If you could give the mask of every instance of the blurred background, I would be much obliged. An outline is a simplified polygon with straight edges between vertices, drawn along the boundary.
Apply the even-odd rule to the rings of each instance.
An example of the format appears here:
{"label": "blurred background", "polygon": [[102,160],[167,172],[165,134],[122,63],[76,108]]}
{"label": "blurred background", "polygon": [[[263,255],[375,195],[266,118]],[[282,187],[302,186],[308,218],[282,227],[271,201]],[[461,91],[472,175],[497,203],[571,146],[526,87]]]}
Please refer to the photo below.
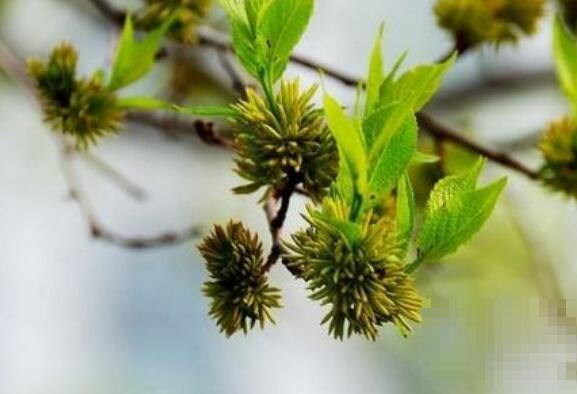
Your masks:
{"label": "blurred background", "polygon": [[[0,394],[105,393],[113,394],[248,393],[312,394],[377,393],[427,394],[468,393],[575,393],[577,388],[577,245],[577,205],[491,163],[483,175],[487,180],[506,173],[510,178],[510,185],[495,214],[480,235],[451,258],[421,270],[417,282],[430,303],[415,334],[404,340],[392,329],[383,329],[376,343],[356,338],[340,342],[333,340],[320,325],[323,309],[308,299],[304,283],[295,280],[280,266],[274,269],[271,281],[283,289],[284,308],[277,313],[275,326],[226,339],[207,316],[208,303],[199,290],[207,275],[193,242],[137,252],[92,239],[76,203],[69,197],[58,151],[30,94],[2,75],[0,87]],[[121,234],[145,236],[198,224],[207,228],[213,223],[239,218],[261,233],[268,243],[266,220],[255,198],[233,196],[229,190],[240,182],[231,170],[231,156],[186,135],[168,133],[130,122],[120,136],[103,140],[91,154],[75,162],[79,180],[102,224]],[[444,87],[429,109],[446,123],[537,168],[539,159],[534,147],[540,130],[552,119],[567,112],[566,102],[558,90],[551,60],[550,25],[554,11],[550,9],[539,34],[516,47],[488,48],[464,56],[450,73]],[[297,52],[354,75],[363,75],[378,24],[384,20],[387,62],[390,66],[405,49],[409,53],[406,66],[433,61],[451,49],[451,39],[435,25],[431,0],[317,0],[316,15]],[[0,41],[22,59],[31,56],[45,57],[58,41],[71,41],[80,51],[80,70],[86,74],[109,63],[117,31],[85,0],[0,0]],[[198,102],[228,102],[235,97],[215,51],[200,47],[161,62],[150,77],[135,89],[151,94]],[[108,165],[146,192],[144,201],[136,201],[119,188]],[[472,159],[454,147],[447,164],[453,171]],[[327,80],[328,88],[346,103],[352,101],[352,90]],[[304,201],[293,205],[287,231],[299,228]],[[315,73],[295,66],[288,71],[309,83],[319,78]],[[226,29],[224,14],[214,9],[208,23],[216,29]],[[118,7],[138,6],[139,1],[112,1]]]}

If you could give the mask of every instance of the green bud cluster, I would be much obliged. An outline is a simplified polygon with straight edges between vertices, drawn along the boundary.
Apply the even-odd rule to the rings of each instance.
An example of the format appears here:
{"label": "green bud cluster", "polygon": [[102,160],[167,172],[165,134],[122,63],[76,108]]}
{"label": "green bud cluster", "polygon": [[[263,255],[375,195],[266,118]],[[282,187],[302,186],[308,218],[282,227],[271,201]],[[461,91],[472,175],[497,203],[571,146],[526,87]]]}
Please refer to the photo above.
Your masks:
{"label": "green bud cluster", "polygon": [[504,42],[511,42],[516,43],[523,35],[530,35],[536,32],[539,20],[544,15],[546,0],[438,0],[434,9],[439,25],[451,32],[459,46],[471,47],[484,43],[500,44]]}
{"label": "green bud cluster", "polygon": [[116,95],[104,86],[101,73],[95,73],[89,78],[79,78],[75,75],[78,58],[77,52],[70,44],[64,43],[55,47],[47,63],[34,59],[28,61],[28,73],[34,80],[37,92],[44,114],[45,121],[57,132],[74,137],[78,148],[85,149],[95,142],[99,138],[105,135],[118,132],[125,113],[117,107]]}
{"label": "green bud cluster", "polygon": [[577,125],[574,119],[568,118],[562,118],[551,123],[540,140],[539,147],[545,162],[540,171],[540,177],[545,184],[554,190],[563,192],[570,196],[577,198]]}
{"label": "green bud cluster", "polygon": [[361,222],[360,231],[353,244],[339,229],[338,223],[347,223],[350,207],[340,199],[326,198],[318,211],[311,206],[306,217],[309,227],[292,235],[292,242],[286,245],[290,252],[285,257],[286,263],[301,270],[310,290],[312,299],[320,301],[324,305],[330,305],[330,310],[323,319],[322,324],[329,323],[329,333],[338,339],[355,334],[360,334],[372,340],[376,339],[379,327],[388,322],[395,324],[404,336],[412,330],[409,322],[421,322],[420,312],[423,302],[415,288],[414,279],[404,272],[404,251],[399,241],[394,222],[388,215],[381,216],[372,211],[367,212]]}
{"label": "green bud cluster", "polygon": [[234,138],[238,154],[236,162],[236,172],[251,183],[234,189],[238,193],[251,193],[262,187],[277,190],[285,188],[291,177],[300,181],[314,200],[320,200],[336,177],[338,170],[338,151],[334,140],[327,127],[321,110],[315,107],[311,101],[316,91],[315,85],[301,94],[298,80],[280,82],[280,89],[276,98],[268,100],[260,96],[251,88],[246,89],[247,98],[234,106],[239,115],[235,120]]}
{"label": "green bud cluster", "polygon": [[231,222],[225,228],[216,225],[211,233],[205,237],[198,249],[206,261],[206,266],[211,280],[206,282],[203,287],[204,294],[211,299],[210,316],[215,319],[221,331],[230,336],[241,330],[246,334],[258,322],[262,329],[267,321],[274,323],[271,313],[271,309],[280,307],[280,290],[268,285],[264,264],[262,245],[256,235],[252,235],[241,223]]}
{"label": "green bud cluster", "polygon": [[136,15],[136,23],[141,27],[148,30],[152,30],[160,26],[171,18],[175,18],[169,30],[169,35],[181,42],[189,44],[193,44],[198,41],[197,28],[202,23],[208,12],[212,4],[212,0],[145,0],[146,3]]}

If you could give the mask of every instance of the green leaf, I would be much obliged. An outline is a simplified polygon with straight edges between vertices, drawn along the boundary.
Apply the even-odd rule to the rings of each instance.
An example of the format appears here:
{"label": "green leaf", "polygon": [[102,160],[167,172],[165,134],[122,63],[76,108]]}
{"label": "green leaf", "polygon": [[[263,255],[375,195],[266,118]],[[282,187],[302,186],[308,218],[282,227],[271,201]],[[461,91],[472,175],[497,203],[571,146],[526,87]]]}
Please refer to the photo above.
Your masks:
{"label": "green leaf", "polygon": [[369,164],[371,169],[375,168],[377,162],[381,157],[383,152],[389,144],[392,137],[408,122],[414,118],[413,104],[412,97],[394,102],[378,109],[368,118],[363,123],[363,133],[367,146],[371,148],[369,152]]}
{"label": "green leaf", "polygon": [[483,226],[494,209],[499,197],[507,183],[506,178],[502,179],[484,188],[464,192],[449,200],[433,214],[427,217],[418,241],[418,247],[421,255],[420,261],[439,259],[454,252],[462,245],[470,240]]}
{"label": "green leaf", "polygon": [[131,97],[119,98],[117,101],[118,106],[123,109],[130,109],[153,110],[170,110],[174,109],[174,105],[170,103],[157,98],[142,96]]}
{"label": "green leaf", "polygon": [[414,116],[408,118],[398,130],[393,135],[381,152],[374,166],[370,170],[369,191],[372,197],[378,197],[391,191],[397,183],[405,171],[411,160],[415,156],[418,133],[418,128],[416,120]]}
{"label": "green leaf", "polygon": [[382,51],[383,39],[384,24],[381,24],[378,34],[373,47],[369,67],[367,82],[366,107],[365,114],[371,113],[378,100],[380,87],[384,80],[384,68]]}
{"label": "green leaf", "polygon": [[314,4],[314,0],[276,0],[271,2],[264,12],[259,27],[259,35],[262,35],[268,50],[267,56],[268,70],[270,76],[273,82],[281,77],[288,63],[291,52],[300,40],[308,25],[313,12]]}
{"label": "green leaf", "polygon": [[228,106],[205,106],[183,107],[173,105],[172,110],[188,115],[210,117],[218,117],[232,119],[236,118],[239,116],[238,112],[234,109]]}
{"label": "green leaf", "polygon": [[553,44],[554,56],[558,76],[562,89],[571,102],[575,111],[577,112],[577,41],[574,35],[571,34],[562,21],[558,16],[555,21],[553,32],[553,36],[554,40]]}
{"label": "green leaf", "polygon": [[446,73],[453,65],[457,55],[454,55],[443,63],[439,64],[423,65],[416,67],[402,75],[396,82],[386,84],[381,90],[380,103],[385,104],[403,98],[412,97],[414,111],[420,110],[433,96],[438,90]]}
{"label": "green leaf", "polygon": [[132,20],[129,15],[126,19],[124,27],[113,62],[111,78],[109,84],[110,90],[118,90],[137,81],[143,77],[153,68],[155,61],[155,57],[161,46],[162,39],[174,19],[170,18],[159,27],[148,34],[140,41],[135,40]]}
{"label": "green leaf", "polygon": [[405,172],[399,183],[397,188],[396,211],[396,220],[399,233],[402,244],[405,249],[410,242],[413,232],[414,227],[416,206],[414,192],[408,175]]}
{"label": "green leaf", "polygon": [[364,118],[362,125],[363,135],[367,146],[373,146],[374,142],[376,138],[381,132],[387,121],[391,118],[391,114],[393,113],[394,107],[400,104],[399,102],[395,102],[379,108],[375,110],[369,115]]}
{"label": "green leaf", "polygon": [[435,163],[439,162],[440,158],[439,156],[421,152],[417,151],[411,160],[410,165],[428,164]]}
{"label": "green leaf", "polygon": [[431,192],[425,209],[425,214],[428,218],[433,215],[439,210],[446,206],[449,201],[466,192],[474,190],[476,184],[485,162],[484,159],[479,159],[469,170],[459,174],[449,176],[442,179],[437,183]]}
{"label": "green leaf", "polygon": [[234,52],[248,73],[255,78],[260,78],[263,59],[264,44],[259,36],[258,30],[261,16],[263,11],[269,4],[271,0],[220,0],[219,3],[228,14],[231,30],[231,35]]}
{"label": "green leaf", "polygon": [[360,131],[360,127],[356,124],[347,116],[338,102],[329,95],[325,93],[324,102],[325,113],[328,125],[336,141],[343,158],[348,167],[353,185],[358,193],[362,193],[366,187],[367,179],[367,163],[363,139]]}
{"label": "green leaf", "polygon": [[338,196],[339,196],[345,201],[352,202],[354,197],[355,191],[355,186],[353,182],[353,178],[350,171],[349,166],[345,160],[339,160],[339,169],[338,173],[337,178],[333,186]]}

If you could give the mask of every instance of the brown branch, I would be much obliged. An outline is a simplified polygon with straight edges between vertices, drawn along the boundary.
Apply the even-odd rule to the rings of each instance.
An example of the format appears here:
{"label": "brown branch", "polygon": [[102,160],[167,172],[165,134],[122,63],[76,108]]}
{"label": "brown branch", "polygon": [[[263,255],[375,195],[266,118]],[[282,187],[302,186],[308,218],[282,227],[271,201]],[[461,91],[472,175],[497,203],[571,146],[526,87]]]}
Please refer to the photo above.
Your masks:
{"label": "brown branch", "polygon": [[441,124],[427,114],[421,112],[417,114],[417,119],[420,127],[434,138],[439,140],[453,143],[462,147],[472,152],[477,153],[509,169],[517,172],[533,180],[537,180],[539,177],[538,172],[527,167],[522,163],[502,152],[494,151],[474,141],[468,139],[464,136],[453,130]]}
{"label": "brown branch", "polygon": [[247,84],[244,81],[242,77],[230,60],[228,52],[218,51],[218,56],[220,63],[222,67],[229,77],[233,89],[238,93],[240,97],[245,97]]}
{"label": "brown branch", "polygon": [[126,17],[126,13],[118,9],[113,6],[106,0],[87,0],[92,3],[95,8],[107,19],[114,24],[118,26],[122,26]]}
{"label": "brown branch", "polygon": [[[193,239],[201,235],[202,230],[198,225],[176,232],[168,232],[150,237],[129,237],[114,232],[102,225],[94,213],[86,196],[77,178],[73,162],[77,154],[73,146],[60,137],[55,136],[54,140],[58,146],[64,175],[68,185],[70,195],[77,203],[93,237],[123,247],[141,249],[180,243]],[[0,66],[33,100],[34,98],[32,82],[24,70],[22,64],[9,48],[0,41]]]}
{"label": "brown branch", "polygon": [[[436,138],[445,140],[461,146],[471,151],[478,153],[499,164],[523,174],[531,179],[537,179],[538,175],[536,171],[529,169],[523,164],[519,162],[502,152],[495,152],[484,146],[468,139],[457,132],[443,125],[427,114],[421,111],[417,114],[421,128],[428,132]],[[321,71],[326,75],[343,83],[348,86],[353,86],[363,82],[362,80],[333,69],[324,66],[314,61],[301,56],[293,55],[291,61],[307,68]],[[218,38],[205,32],[200,32],[200,44],[224,51],[233,51],[233,47],[229,40]],[[454,49],[460,54],[466,53],[471,47],[462,43],[457,42]]]}
{"label": "brown branch", "polygon": [[182,243],[198,237],[202,234],[202,230],[199,226],[195,226],[176,232],[168,232],[149,237],[140,237],[124,236],[113,231],[104,226],[96,216],[92,209],[88,198],[81,186],[76,173],[74,163],[77,154],[73,146],[59,139],[61,162],[64,174],[68,187],[70,196],[77,202],[83,217],[87,224],[91,236],[96,239],[103,240],[122,247],[137,249],[143,249]]}
{"label": "brown branch", "polygon": [[178,133],[189,135],[195,135],[203,141],[211,145],[217,146],[230,151],[234,150],[234,143],[231,138],[216,131],[213,123],[200,120],[195,120],[185,119],[173,114],[169,115],[138,111],[132,111],[127,114],[126,119],[131,122],[144,125],[155,128],[171,138],[175,138]]}
{"label": "brown branch", "polygon": [[[326,75],[332,78],[340,81],[347,86],[354,86],[363,81],[333,68],[318,63],[306,57],[298,55],[292,55],[290,59],[292,63],[317,71],[321,71]],[[127,13],[114,7],[107,0],[89,0],[102,15],[105,18],[118,27],[122,26]],[[231,43],[228,39],[219,37],[206,31],[198,31],[199,41],[199,45],[213,48],[220,51],[232,52],[234,51]]]}
{"label": "brown branch", "polygon": [[104,160],[90,152],[82,152],[80,157],[89,164],[104,175],[129,196],[138,201],[144,201],[147,197],[147,192],[137,185]]}
{"label": "brown branch", "polygon": [[[286,220],[292,195],[296,192],[297,185],[302,182],[302,175],[295,173],[289,173],[286,186],[281,190],[275,192],[266,200],[264,209],[268,220],[272,241],[272,246],[266,262],[263,268],[263,272],[268,272],[276,263],[281,256],[283,251],[281,236],[283,226]],[[297,268],[285,265],[288,270],[296,277],[302,277],[302,272]],[[276,209],[280,200],[280,208]]]}
{"label": "brown branch", "polygon": [[[294,54],[290,56],[290,61],[305,68],[321,72],[325,75],[339,81],[347,86],[355,86],[360,83],[362,83],[362,80],[338,70],[319,63],[302,55]],[[199,45],[213,48],[221,51],[234,52],[233,46],[229,40],[225,38],[220,38],[215,35],[207,31],[199,31]]]}

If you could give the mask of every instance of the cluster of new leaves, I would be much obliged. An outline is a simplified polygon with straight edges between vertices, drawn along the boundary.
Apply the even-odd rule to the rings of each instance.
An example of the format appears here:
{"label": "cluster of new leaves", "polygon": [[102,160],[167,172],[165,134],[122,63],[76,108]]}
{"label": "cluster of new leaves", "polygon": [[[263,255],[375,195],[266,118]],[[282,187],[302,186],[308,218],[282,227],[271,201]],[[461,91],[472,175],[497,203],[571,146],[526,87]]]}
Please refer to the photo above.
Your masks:
{"label": "cluster of new leaves", "polygon": [[118,91],[140,80],[153,68],[155,56],[160,47],[161,41],[171,21],[169,21],[140,40],[136,41],[131,19],[128,18],[118,45],[109,76],[101,69],[88,78],[79,77],[76,70],[78,55],[74,48],[66,43],[58,45],[53,51],[47,63],[34,59],[28,61],[28,71],[35,83],[46,121],[53,130],[74,138],[77,148],[87,149],[103,136],[117,133],[120,129],[126,109],[147,108],[156,103],[154,99],[133,97],[121,98],[117,96]]}
{"label": "cluster of new leaves", "polygon": [[[237,174],[250,182],[234,191],[247,194],[265,188],[264,198],[282,199],[286,210],[291,195],[299,185],[312,200],[305,216],[308,225],[280,248],[285,263],[309,285],[312,298],[331,308],[323,320],[337,339],[357,333],[375,340],[380,326],[391,322],[405,335],[411,331],[411,323],[420,322],[423,303],[411,274],[424,262],[451,254],[478,231],[490,215],[505,184],[504,179],[483,188],[475,187],[484,162],[480,161],[467,172],[441,179],[430,194],[424,215],[417,212],[408,167],[432,161],[431,157],[417,151],[418,127],[415,114],[432,98],[454,61],[454,56],[441,64],[419,66],[399,75],[403,56],[387,74],[383,68],[382,27],[371,55],[368,77],[350,114],[326,92],[323,110],[313,105],[316,85],[302,91],[297,80],[281,80],[293,49],[304,33],[314,10],[314,0],[219,0],[229,17],[234,50],[243,67],[259,84],[259,89],[248,88],[239,103],[225,107],[179,107],[151,97],[117,98],[117,92],[141,79],[152,69],[163,36],[168,33],[186,42],[194,36],[185,24],[189,11],[203,17],[208,1],[149,1],[150,26],[161,25],[136,41],[131,18],[127,18],[110,73],[99,72],[87,80],[76,76],[77,53],[68,44],[57,47],[48,63],[31,61],[28,68],[35,81],[47,120],[55,130],[75,138],[77,146],[84,149],[103,135],[117,132],[126,109],[176,110],[189,115],[225,117],[233,124]],[[268,284],[267,274],[279,253],[265,263],[260,240],[241,224],[232,222],[225,228],[216,226],[198,247],[206,262],[210,278],[203,291],[211,300],[210,314],[227,336],[273,320],[270,311],[280,306],[280,292]],[[574,70],[577,55],[565,49],[567,37],[557,43],[564,56],[559,69],[568,96],[577,97]],[[518,2],[496,2],[495,6],[507,3],[507,15],[524,31],[532,30],[533,20],[522,20],[525,11],[535,8],[534,16],[540,15],[540,2],[529,1],[524,9]],[[269,220],[272,231],[283,225],[282,207],[277,217]],[[417,216],[424,216],[419,231],[415,231]],[[561,133],[552,132],[552,141]],[[498,40],[510,38],[508,33]]]}
{"label": "cluster of new leaves", "polygon": [[454,58],[442,64],[419,66],[398,77],[397,73],[402,57],[388,74],[384,73],[381,49],[382,29],[371,57],[364,102],[357,103],[351,118],[329,94],[325,95],[325,114],[342,156],[340,170],[331,198],[323,202],[318,209],[309,208],[307,219],[310,227],[294,235],[287,259],[303,271],[313,293],[312,297],[332,307],[323,321],[329,323],[329,330],[337,339],[357,332],[374,339],[378,326],[391,321],[405,334],[410,330],[409,321],[419,322],[421,302],[410,274],[425,260],[441,258],[454,251],[480,229],[492,211],[505,183],[505,179],[482,189],[474,188],[482,165],[480,161],[470,172],[442,179],[430,195],[423,225],[417,239],[417,258],[411,265],[406,262],[412,244],[416,214],[412,187],[407,175],[408,166],[424,157],[416,150],[418,129],[415,115],[435,93]]}
{"label": "cluster of new leaves", "polygon": [[198,40],[197,28],[204,20],[212,4],[212,0],[144,0],[145,5],[135,13],[135,20],[137,25],[147,30],[154,30],[171,19],[168,35],[178,41],[188,44],[195,44]]}
{"label": "cluster of new leaves", "polygon": [[[314,88],[301,93],[297,82],[282,81],[277,88],[293,48],[303,34],[312,13],[313,0],[221,0],[230,17],[234,49],[248,73],[258,81],[263,95],[252,89],[246,90],[247,97],[232,108],[182,108],[182,112],[200,115],[227,116],[235,126],[235,142],[238,153],[237,172],[252,183],[236,190],[250,193],[264,186],[268,188],[265,196],[284,194],[286,186],[294,187],[301,183],[314,200],[305,216],[309,226],[294,235],[286,247],[283,259],[293,272],[300,272],[312,291],[311,297],[331,307],[323,321],[329,325],[329,332],[337,338],[359,333],[374,340],[383,324],[391,322],[405,335],[411,330],[410,322],[419,322],[422,303],[411,274],[424,260],[440,258],[453,252],[479,230],[490,214],[504,185],[504,180],[482,189],[476,189],[475,184],[482,165],[481,161],[469,172],[442,180],[431,195],[421,233],[417,241],[418,255],[413,264],[406,264],[412,247],[416,211],[412,187],[407,175],[409,164],[429,161],[430,157],[417,152],[418,128],[415,115],[437,91],[445,74],[453,63],[454,57],[442,64],[420,66],[397,76],[403,58],[385,75],[382,57],[382,28],[371,57],[367,82],[351,116],[330,95],[325,94],[324,115],[311,104]],[[218,318],[231,307],[222,292],[214,292],[211,314]],[[238,242],[229,237],[230,244]]]}
{"label": "cluster of new leaves", "polygon": [[547,127],[538,145],[544,159],[544,163],[539,174],[542,181],[551,189],[562,192],[573,197],[577,197],[577,68],[577,37],[567,29],[563,21],[557,17],[554,27],[554,57],[557,69],[558,78],[563,91],[568,99],[572,109],[572,113],[564,118],[553,121]]}
{"label": "cluster of new leaves", "polygon": [[499,44],[505,42],[516,42],[524,35],[530,35],[536,32],[539,20],[544,15],[546,0],[438,0],[435,6],[435,11],[439,25],[451,32],[459,49],[468,48],[484,43],[490,43]]}

